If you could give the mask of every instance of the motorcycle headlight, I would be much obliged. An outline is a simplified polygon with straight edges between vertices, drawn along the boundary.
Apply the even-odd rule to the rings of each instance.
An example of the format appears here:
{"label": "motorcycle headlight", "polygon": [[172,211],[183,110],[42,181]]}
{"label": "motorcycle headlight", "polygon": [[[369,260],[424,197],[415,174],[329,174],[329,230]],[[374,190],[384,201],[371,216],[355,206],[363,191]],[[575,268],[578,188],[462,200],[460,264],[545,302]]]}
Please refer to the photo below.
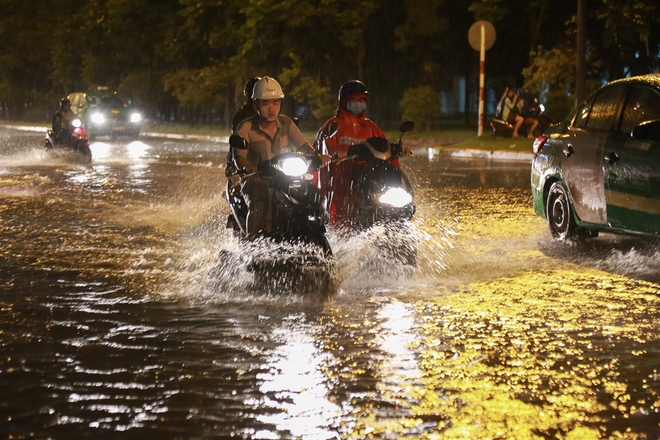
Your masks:
{"label": "motorcycle headlight", "polygon": [[133,123],[139,123],[142,119],[142,117],[140,113],[132,113],[130,117],[130,122]]}
{"label": "motorcycle headlight", "polygon": [[72,119],[71,125],[76,128],[81,127],[82,124],[80,119],[74,119],[73,121]]}
{"label": "motorcycle headlight", "polygon": [[294,177],[297,176],[301,176],[307,173],[308,169],[308,164],[303,158],[299,157],[294,157],[290,158],[287,158],[280,161],[274,166],[285,174],[285,175]]}
{"label": "motorcycle headlight", "polygon": [[100,113],[94,113],[91,117],[92,122],[96,124],[101,125],[105,123],[106,121],[106,119],[104,115]]}
{"label": "motorcycle headlight", "polygon": [[379,197],[379,202],[385,204],[398,208],[406,206],[412,202],[412,195],[402,188],[397,187],[388,189]]}

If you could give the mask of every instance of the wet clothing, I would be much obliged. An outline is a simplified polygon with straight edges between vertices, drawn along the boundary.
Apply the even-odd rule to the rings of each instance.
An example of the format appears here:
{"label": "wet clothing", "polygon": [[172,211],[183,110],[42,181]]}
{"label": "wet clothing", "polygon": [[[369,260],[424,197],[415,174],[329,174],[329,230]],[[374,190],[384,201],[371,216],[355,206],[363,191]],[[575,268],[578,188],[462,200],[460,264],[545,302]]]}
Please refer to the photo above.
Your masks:
{"label": "wet clothing", "polygon": [[57,111],[54,115],[52,119],[52,129],[56,140],[62,144],[64,144],[68,142],[70,138],[70,126],[71,122],[76,118],[75,113],[70,109],[61,109]]}
{"label": "wet clothing", "polygon": [[254,104],[250,101],[248,101],[240,108],[236,112],[233,117],[232,122],[231,129],[232,133],[235,133],[238,127],[242,121],[249,118],[255,116],[256,112],[254,108]]}
{"label": "wet clothing", "polygon": [[[354,193],[352,181],[360,167],[366,164],[352,160],[347,160],[337,163],[332,163],[327,167],[321,168],[320,177],[321,186],[329,203],[329,212],[331,224],[347,226],[355,216],[359,203],[358,194]],[[350,146],[364,141],[372,137],[387,138],[380,128],[372,121],[366,117],[364,112],[356,115],[340,107],[337,111],[335,116],[328,120],[318,132],[315,144],[318,153],[323,153],[327,148],[327,154],[333,155],[339,151],[347,152]],[[338,127],[336,133],[323,141],[323,130],[333,122],[337,123]],[[393,158],[388,161],[400,167],[398,159]]]}
{"label": "wet clothing", "polygon": [[[231,127],[231,131],[234,135],[239,125],[243,120],[247,119],[256,115],[256,112],[254,108],[254,104],[250,101],[248,101],[240,108],[236,112],[233,117]],[[234,152],[230,146],[227,156],[227,164],[225,169],[225,173],[227,177],[234,176],[237,171],[234,162]]]}
{"label": "wet clothing", "polygon": [[[292,120],[286,116],[280,114],[277,119],[277,132],[273,138],[262,130],[259,125],[259,114],[239,123],[236,133],[248,142],[248,149],[235,150],[235,155],[245,157],[255,165],[264,160],[269,160],[276,155],[287,152],[295,152],[299,151],[311,154],[315,153],[306,141],[304,137]],[[267,180],[258,175],[253,175],[242,180],[241,189],[248,207],[247,230],[248,236],[256,236],[263,232],[271,232],[272,227],[271,220],[271,205],[272,191],[268,187]]]}

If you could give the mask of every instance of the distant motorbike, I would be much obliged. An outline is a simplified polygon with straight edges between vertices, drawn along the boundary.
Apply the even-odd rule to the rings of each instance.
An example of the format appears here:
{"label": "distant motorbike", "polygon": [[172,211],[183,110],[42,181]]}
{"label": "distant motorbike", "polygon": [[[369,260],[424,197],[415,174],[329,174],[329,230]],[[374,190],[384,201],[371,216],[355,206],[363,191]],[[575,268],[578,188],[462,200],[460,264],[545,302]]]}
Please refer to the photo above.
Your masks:
{"label": "distant motorbike", "polygon": [[351,221],[351,227],[360,230],[366,230],[378,225],[385,225],[385,234],[391,236],[383,237],[382,243],[390,249],[390,253],[405,264],[416,265],[416,248],[411,231],[411,221],[416,211],[413,199],[413,187],[402,169],[387,160],[400,158],[403,152],[402,139],[404,134],[414,128],[414,121],[405,121],[400,128],[401,134],[398,143],[391,143],[385,138],[373,137],[361,143],[350,146],[347,155],[347,160],[355,161],[360,165],[355,167],[355,173],[352,179],[352,186],[359,199],[355,214]]}
{"label": "distant motorbike", "polygon": [[69,131],[66,135],[58,139],[52,130],[48,130],[46,134],[45,145],[46,152],[72,152],[78,155],[86,162],[92,162],[92,155],[87,134],[83,128],[80,119],[73,119],[68,126],[63,128]]}
{"label": "distant motorbike", "polygon": [[[267,161],[263,161],[259,164],[257,173],[267,180],[271,197],[272,231],[263,237],[281,243],[311,245],[320,249],[325,257],[332,256],[332,250],[326,236],[325,224],[327,219],[324,196],[318,185],[313,182],[312,173],[316,173],[321,165],[321,159],[317,156],[291,152],[278,155]],[[229,216],[227,226],[232,229],[239,238],[247,239],[247,205],[240,188],[240,181],[229,178],[225,193],[232,212]],[[244,148],[245,141],[237,135],[231,135],[230,140],[230,148]],[[247,177],[244,173],[241,178]]]}
{"label": "distant motorbike", "polygon": [[[526,118],[530,117],[538,120],[539,122],[537,129],[539,133],[545,132],[550,126],[554,125],[553,120],[544,113],[544,107],[535,96],[524,89],[519,89],[517,94],[524,104],[520,110],[520,115]],[[497,107],[496,116],[490,120],[490,124],[492,136],[499,137],[513,137],[514,125],[502,119],[503,107],[506,96],[506,90]],[[526,136],[529,129],[527,124],[522,125],[519,135]]]}

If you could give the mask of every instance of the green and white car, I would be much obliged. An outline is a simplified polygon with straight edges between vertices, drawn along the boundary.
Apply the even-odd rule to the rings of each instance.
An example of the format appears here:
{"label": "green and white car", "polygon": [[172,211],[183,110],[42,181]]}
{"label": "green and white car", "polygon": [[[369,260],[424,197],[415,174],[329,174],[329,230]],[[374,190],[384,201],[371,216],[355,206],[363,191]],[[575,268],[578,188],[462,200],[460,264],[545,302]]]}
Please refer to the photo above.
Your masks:
{"label": "green and white car", "polygon": [[71,102],[71,108],[81,120],[90,140],[94,141],[97,136],[108,136],[112,139],[122,136],[127,136],[131,139],[137,139],[141,129],[142,117],[141,113],[133,109],[130,104],[119,96],[116,91],[111,91],[106,87],[99,87],[96,91],[73,93],[67,97]]}
{"label": "green and white car", "polygon": [[603,232],[660,236],[660,74],[652,74],[614,81],[604,86],[592,95],[561,123],[551,127],[534,142],[534,156],[531,168],[531,186],[534,211],[547,219],[552,236],[560,240],[593,237]]}

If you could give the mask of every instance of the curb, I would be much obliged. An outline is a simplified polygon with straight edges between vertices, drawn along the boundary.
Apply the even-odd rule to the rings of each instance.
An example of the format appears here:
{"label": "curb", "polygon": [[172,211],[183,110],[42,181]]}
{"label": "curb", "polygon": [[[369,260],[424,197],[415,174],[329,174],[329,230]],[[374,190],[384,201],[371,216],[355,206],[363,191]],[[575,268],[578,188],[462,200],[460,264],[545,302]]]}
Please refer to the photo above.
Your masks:
{"label": "curb", "polygon": [[531,153],[519,152],[513,152],[497,150],[464,149],[456,149],[444,147],[427,147],[429,158],[443,154],[448,154],[452,157],[465,158],[471,158],[497,160],[524,161],[531,162],[535,154]]}
{"label": "curb", "polygon": [[[206,141],[224,143],[228,143],[230,137],[226,136],[194,135],[187,135],[167,133],[145,132],[140,132],[140,136],[156,138],[178,139],[182,139]],[[31,126],[9,125],[0,125],[1,128],[12,129],[23,131],[47,133],[45,132],[50,128],[41,126]]]}
{"label": "curb", "polygon": [[[463,149],[455,149],[448,147],[435,146],[426,148],[429,158],[443,154],[448,154],[453,157],[464,158],[472,158],[496,160],[525,161],[531,162],[534,153],[514,152],[495,150]],[[188,135],[167,133],[141,132],[140,136],[156,138],[195,140],[222,143],[228,143],[228,136],[192,135]],[[0,125],[3,128],[34,132],[40,132],[45,133],[48,129],[47,127],[33,126]]]}

